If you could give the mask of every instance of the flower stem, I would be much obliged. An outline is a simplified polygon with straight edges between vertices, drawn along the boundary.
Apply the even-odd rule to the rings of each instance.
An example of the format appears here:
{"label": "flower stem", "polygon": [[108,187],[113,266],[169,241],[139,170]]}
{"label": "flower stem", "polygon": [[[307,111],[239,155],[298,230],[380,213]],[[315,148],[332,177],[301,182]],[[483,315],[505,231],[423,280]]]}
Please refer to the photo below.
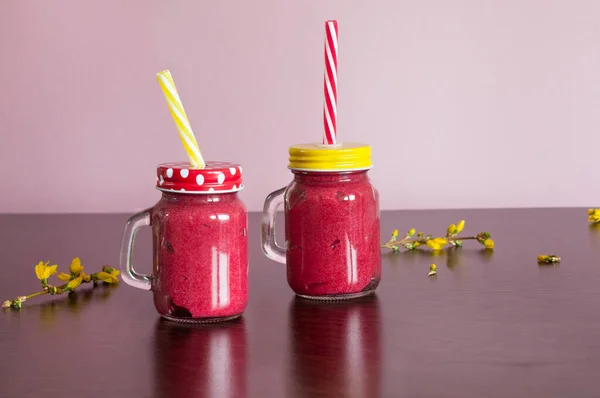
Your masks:
{"label": "flower stem", "polygon": [[[1,304],[3,308],[15,307],[20,308],[21,304],[26,301],[32,298],[43,295],[51,293],[51,286],[47,286],[47,289],[39,292],[33,293],[29,295],[24,296],[20,296],[13,300],[8,300]],[[55,295],[64,293],[63,289],[67,287],[68,284],[63,284],[63,285],[55,287],[56,289]]]}
{"label": "flower stem", "polygon": [[[28,299],[46,294],[47,294],[51,291],[47,290],[43,290],[45,291],[37,292],[26,296],[25,295],[26,299]],[[56,287],[58,290],[56,294],[61,294],[64,292],[62,291],[67,285],[68,284],[64,284]]]}
{"label": "flower stem", "polygon": [[[419,243],[422,245],[426,244],[427,239],[423,238],[419,239],[412,239],[402,238],[404,239],[390,241],[386,243],[381,245],[381,248],[387,248],[391,249],[395,246],[402,246],[409,243]],[[452,238],[445,237],[448,241],[467,240],[475,240],[479,238],[476,236],[467,236],[465,237],[450,237]]]}
{"label": "flower stem", "polygon": [[26,299],[31,299],[31,298],[46,294],[50,293],[48,292],[50,291],[40,291],[42,292],[37,292],[26,296],[25,295]]}

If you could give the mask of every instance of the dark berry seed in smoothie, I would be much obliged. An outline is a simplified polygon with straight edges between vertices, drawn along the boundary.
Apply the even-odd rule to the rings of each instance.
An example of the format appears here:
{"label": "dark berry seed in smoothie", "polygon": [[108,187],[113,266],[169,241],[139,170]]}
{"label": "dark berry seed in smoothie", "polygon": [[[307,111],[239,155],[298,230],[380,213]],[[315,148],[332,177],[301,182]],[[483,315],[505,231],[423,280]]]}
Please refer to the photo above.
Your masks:
{"label": "dark berry seed in smoothie", "polygon": [[236,193],[190,195],[173,193],[163,193],[163,197],[153,209],[152,220],[154,247],[154,278],[152,284],[155,306],[159,314],[175,318],[216,318],[240,315],[246,307],[248,294],[247,215],[245,207]]}

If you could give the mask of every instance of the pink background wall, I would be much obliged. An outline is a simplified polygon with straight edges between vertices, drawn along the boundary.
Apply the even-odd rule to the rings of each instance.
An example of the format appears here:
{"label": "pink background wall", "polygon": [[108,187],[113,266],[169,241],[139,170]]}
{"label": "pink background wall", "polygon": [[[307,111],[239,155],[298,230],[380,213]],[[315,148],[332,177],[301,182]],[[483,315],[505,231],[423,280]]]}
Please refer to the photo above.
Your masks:
{"label": "pink background wall", "polygon": [[241,194],[251,210],[261,209],[264,196],[291,180],[286,167],[288,144],[319,140],[322,132],[323,20],[331,18],[340,22],[339,139],[371,143],[376,166],[370,173],[381,194],[381,208],[519,207],[600,205],[600,169],[596,161],[600,140],[600,1],[528,0],[484,1],[480,0],[300,1],[264,0],[247,1],[69,0],[0,1],[0,161],[1,179],[0,212],[132,212],[153,204],[160,195],[153,187],[157,162],[186,159],[155,77],[156,71],[171,69],[205,158],[241,161],[246,175],[246,190]]}

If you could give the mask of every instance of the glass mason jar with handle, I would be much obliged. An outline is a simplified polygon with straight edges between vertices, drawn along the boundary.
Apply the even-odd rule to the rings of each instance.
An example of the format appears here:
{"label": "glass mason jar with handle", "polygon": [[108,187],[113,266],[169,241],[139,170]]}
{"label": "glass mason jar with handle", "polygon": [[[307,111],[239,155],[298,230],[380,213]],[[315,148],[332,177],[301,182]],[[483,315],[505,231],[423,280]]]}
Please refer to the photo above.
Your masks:
{"label": "glass mason jar with handle", "polygon": [[[225,162],[207,162],[205,169],[191,169],[187,163],[170,163],[158,165],[156,189],[162,191],[162,197],[154,206],[131,217],[125,226],[121,245],[120,264],[123,280],[131,286],[152,291],[156,310],[163,317],[169,320],[188,323],[221,321],[238,317],[245,311],[248,295],[248,269],[247,210],[237,194],[243,188],[241,165]],[[136,231],[143,226],[151,226],[153,238],[153,273],[149,275],[139,274],[132,265],[131,258]]]}
{"label": "glass mason jar with handle", "polygon": [[[261,236],[263,252],[271,259],[286,264],[288,284],[297,295],[307,298],[325,300],[354,298],[373,293],[380,282],[381,271],[379,195],[366,173],[372,167],[370,147],[364,144],[346,143],[333,146],[317,144],[305,144],[289,147],[289,166],[294,176],[293,180],[288,186],[273,192],[267,197],[264,205]],[[285,247],[279,246],[275,239],[275,218],[277,207],[284,204],[285,226]]]}

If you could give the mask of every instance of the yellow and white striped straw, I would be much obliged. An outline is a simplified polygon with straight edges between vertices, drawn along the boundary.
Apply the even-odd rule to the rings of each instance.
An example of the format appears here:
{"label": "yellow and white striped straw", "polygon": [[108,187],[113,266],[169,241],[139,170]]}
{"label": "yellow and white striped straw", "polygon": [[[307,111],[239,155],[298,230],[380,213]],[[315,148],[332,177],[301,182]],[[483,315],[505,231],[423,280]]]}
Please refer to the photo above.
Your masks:
{"label": "yellow and white striped straw", "polygon": [[189,158],[192,168],[201,169],[205,168],[205,163],[186,114],[169,70],[165,70],[158,73],[157,77],[172,116],[175,122],[181,140]]}

